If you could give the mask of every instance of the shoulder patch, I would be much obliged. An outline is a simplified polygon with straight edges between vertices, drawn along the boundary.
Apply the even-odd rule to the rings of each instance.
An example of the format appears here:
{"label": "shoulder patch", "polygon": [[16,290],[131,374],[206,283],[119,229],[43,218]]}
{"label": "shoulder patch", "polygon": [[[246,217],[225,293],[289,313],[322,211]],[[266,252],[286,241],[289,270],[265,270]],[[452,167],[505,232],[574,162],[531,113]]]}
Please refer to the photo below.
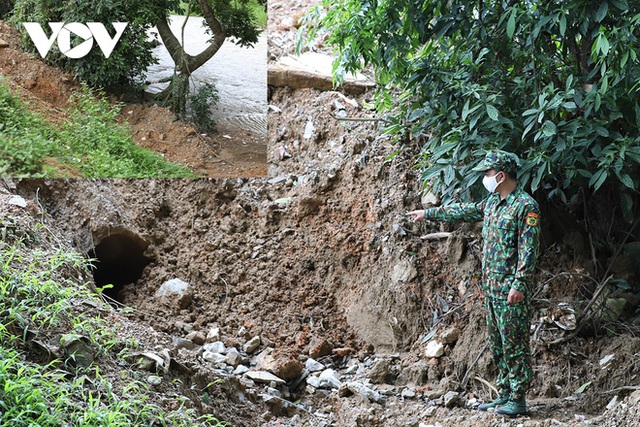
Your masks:
{"label": "shoulder patch", "polygon": [[537,213],[533,212],[529,212],[526,216],[526,224],[533,227],[538,226],[539,220],[539,216]]}

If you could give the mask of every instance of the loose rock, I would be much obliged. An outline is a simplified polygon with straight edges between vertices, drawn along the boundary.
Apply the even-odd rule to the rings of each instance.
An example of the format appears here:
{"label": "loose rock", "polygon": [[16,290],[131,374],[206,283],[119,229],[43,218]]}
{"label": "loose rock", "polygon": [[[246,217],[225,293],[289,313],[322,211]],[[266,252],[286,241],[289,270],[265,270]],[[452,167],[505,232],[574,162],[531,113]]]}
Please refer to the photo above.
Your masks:
{"label": "loose rock", "polygon": [[245,343],[243,347],[243,351],[249,354],[253,353],[259,346],[261,343],[261,339],[259,336],[255,336]]}
{"label": "loose rock", "polygon": [[244,375],[258,383],[265,383],[267,384],[273,381],[277,384],[286,384],[286,381],[269,372],[263,371],[249,371]]}

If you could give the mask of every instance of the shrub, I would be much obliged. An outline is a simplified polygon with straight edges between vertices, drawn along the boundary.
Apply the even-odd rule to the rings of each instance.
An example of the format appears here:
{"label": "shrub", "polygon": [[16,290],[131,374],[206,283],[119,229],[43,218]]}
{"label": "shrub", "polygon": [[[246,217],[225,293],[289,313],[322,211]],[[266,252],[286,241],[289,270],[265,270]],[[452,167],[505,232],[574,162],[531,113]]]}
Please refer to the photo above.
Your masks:
{"label": "shrub", "polygon": [[334,67],[338,81],[341,73],[373,66],[379,86],[375,102],[380,112],[390,115],[391,124],[386,131],[403,137],[419,139],[424,144],[419,164],[423,169],[422,179],[447,201],[453,199],[469,200],[480,196],[473,184],[481,177],[469,171],[486,149],[499,148],[519,153],[522,161],[519,179],[524,186],[540,196],[562,201],[572,208],[582,207],[585,197],[602,189],[616,197],[625,219],[630,222],[638,205],[640,142],[639,60],[640,3],[617,0],[594,3],[580,0],[511,2],[458,0],[396,1],[347,0],[338,4],[324,0],[324,10],[316,9],[306,24],[313,32],[328,31],[330,43],[338,48],[339,58]]}
{"label": "shrub", "polygon": [[213,83],[205,83],[193,94],[191,95],[189,99],[193,120],[200,129],[207,132],[216,132],[216,124],[211,117],[211,109],[216,105],[219,100],[219,96],[216,88]]}

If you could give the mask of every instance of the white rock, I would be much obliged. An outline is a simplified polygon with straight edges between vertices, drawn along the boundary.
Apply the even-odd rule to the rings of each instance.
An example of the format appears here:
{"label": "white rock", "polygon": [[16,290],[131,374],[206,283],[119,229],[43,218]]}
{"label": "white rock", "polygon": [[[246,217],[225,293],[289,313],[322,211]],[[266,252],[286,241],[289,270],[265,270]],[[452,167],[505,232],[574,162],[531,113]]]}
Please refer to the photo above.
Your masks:
{"label": "white rock", "polygon": [[444,353],[444,345],[438,341],[434,340],[431,340],[427,345],[425,351],[425,356],[431,358],[436,358],[442,356]]}
{"label": "white rock", "polygon": [[616,394],[608,404],[607,403],[606,409],[609,410],[613,409],[617,404],[618,400],[618,396]]}
{"label": "white rock", "polygon": [[315,130],[315,127],[310,117],[305,126],[305,128],[303,138],[305,139],[309,139],[312,137]]}
{"label": "white rock", "polygon": [[406,389],[402,390],[401,395],[404,399],[405,398],[411,399],[416,397],[416,391],[410,388],[404,388]]}
{"label": "white rock", "polygon": [[306,378],[306,380],[307,384],[315,388],[321,388],[322,382],[318,376],[313,375]]}
{"label": "white rock", "polygon": [[331,369],[327,369],[321,373],[319,377],[322,383],[333,388],[339,388],[341,384],[342,384],[340,380],[339,375],[335,370]]}
{"label": "white rock", "polygon": [[241,364],[242,362],[242,357],[238,351],[237,349],[232,347],[227,352],[226,363],[231,366],[235,367]]}
{"label": "white rock", "polygon": [[177,278],[174,278],[163,283],[157,291],[156,290],[155,296],[156,298],[165,297],[174,297],[176,296],[181,297],[185,295],[189,288],[189,284]]}
{"label": "white rock", "polygon": [[310,372],[317,372],[321,371],[325,369],[325,365],[321,364],[323,363],[318,362],[312,358],[310,358],[306,360],[305,365],[305,369],[306,369]]}
{"label": "white rock", "polygon": [[427,408],[426,408],[424,412],[423,411],[423,416],[428,417],[430,417],[434,415],[437,410],[437,406],[431,406]]}
{"label": "white rock", "polygon": [[409,282],[417,277],[417,271],[415,267],[411,261],[407,260],[402,260],[397,264],[395,265],[391,274],[391,280],[394,285],[397,285],[401,283],[405,283]]}
{"label": "white rock", "polygon": [[272,381],[278,384],[284,384],[287,382],[282,379],[271,373],[266,371],[249,371],[244,375],[258,383],[269,383]]}
{"label": "white rock", "polygon": [[223,342],[219,341],[217,341],[212,343],[208,343],[203,346],[203,350],[206,351],[218,353],[222,354],[226,354],[227,352],[226,346],[225,346]]}
{"label": "white rock", "polygon": [[7,204],[14,205],[22,208],[26,208],[27,204],[25,199],[18,195],[14,195],[8,200]]}
{"label": "white rock", "polygon": [[249,372],[249,368],[243,365],[238,365],[233,372],[234,375],[241,375],[246,373]]}
{"label": "white rock", "polygon": [[424,207],[427,208],[433,207],[439,204],[439,200],[437,196],[433,193],[429,191],[424,193],[423,194],[421,198],[421,202]]}
{"label": "white rock", "polygon": [[207,342],[213,342],[220,341],[221,337],[220,330],[221,329],[217,327],[213,327],[208,333],[206,339]]}
{"label": "white rock", "polygon": [[260,336],[255,336],[245,343],[242,350],[249,354],[253,353],[259,346],[261,344],[261,340]]}
{"label": "white rock", "polygon": [[346,383],[347,388],[353,393],[358,395],[372,402],[379,403],[384,402],[384,397],[378,392],[368,387],[362,383],[357,381]]}
{"label": "white rock", "polygon": [[457,406],[459,398],[459,393],[454,391],[448,391],[444,396],[443,401],[444,399],[444,404],[446,408],[451,408],[455,406]]}
{"label": "white rock", "polygon": [[162,381],[161,377],[154,375],[152,375],[146,378],[147,383],[154,386],[160,385]]}
{"label": "white rock", "polygon": [[606,356],[599,361],[600,366],[604,369],[606,369],[611,361],[614,359],[615,355],[616,354],[610,354]]}
{"label": "white rock", "polygon": [[226,362],[227,358],[227,356],[216,352],[210,351],[205,351],[202,356],[204,360],[205,360],[212,363],[219,363]]}

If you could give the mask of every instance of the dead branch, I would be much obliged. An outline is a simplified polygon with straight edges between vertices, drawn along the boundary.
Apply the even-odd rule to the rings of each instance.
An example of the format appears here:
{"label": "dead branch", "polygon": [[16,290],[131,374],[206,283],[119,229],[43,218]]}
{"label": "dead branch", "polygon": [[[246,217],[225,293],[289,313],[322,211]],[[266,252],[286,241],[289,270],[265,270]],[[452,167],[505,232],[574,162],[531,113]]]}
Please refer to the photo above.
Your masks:
{"label": "dead branch", "polygon": [[449,237],[453,233],[449,232],[434,232],[436,233],[431,233],[426,235],[420,236],[420,239],[425,240],[434,240],[445,239]]}
{"label": "dead branch", "polygon": [[494,392],[497,397],[498,395],[498,391],[496,387],[491,384],[486,380],[477,375],[473,378],[487,386],[488,388]]}
{"label": "dead branch", "polygon": [[640,390],[640,386],[623,386],[611,390],[598,392],[601,394],[610,394],[617,393],[623,391],[633,391]]}
{"label": "dead branch", "polygon": [[576,329],[570,334],[555,340],[546,345],[549,346],[560,344],[568,341],[574,338],[580,331],[586,322],[592,318],[595,312],[589,311],[593,305],[599,298],[601,294],[604,290],[609,281],[613,278],[613,275],[609,275],[602,283],[600,283],[593,296],[581,314],[576,321]]}
{"label": "dead branch", "polygon": [[[468,368],[463,377],[461,384],[462,388],[464,388],[468,379],[467,377],[478,361],[481,356],[484,352],[488,346],[489,342],[487,341],[475,359],[472,363]],[[491,388],[495,390],[497,395],[497,390],[493,387],[485,380],[481,379],[478,375],[474,378],[481,380],[480,381],[485,383]]]}
{"label": "dead branch", "polygon": [[377,122],[381,121],[386,123],[390,123],[390,121],[386,119],[380,118],[354,118],[340,117],[336,116],[333,112],[329,112],[330,116],[334,118],[335,120],[340,121],[355,121],[366,122],[370,121],[373,122]]}

